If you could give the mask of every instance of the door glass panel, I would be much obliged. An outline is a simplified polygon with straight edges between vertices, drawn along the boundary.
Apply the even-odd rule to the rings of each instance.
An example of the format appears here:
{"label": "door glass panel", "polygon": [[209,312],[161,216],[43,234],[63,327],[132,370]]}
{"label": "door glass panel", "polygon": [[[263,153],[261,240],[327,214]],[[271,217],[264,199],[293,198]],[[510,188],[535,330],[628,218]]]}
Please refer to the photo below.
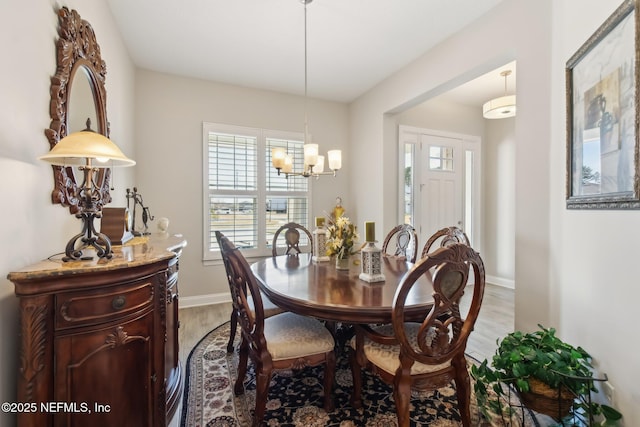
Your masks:
{"label": "door glass panel", "polygon": [[452,147],[438,146],[429,146],[429,166],[430,170],[454,171],[454,166],[453,159],[454,153]]}
{"label": "door glass panel", "polygon": [[406,143],[404,146],[404,186],[403,184],[404,192],[404,224],[414,224],[414,176],[415,154],[415,144],[411,143]]}
{"label": "door glass panel", "polygon": [[[463,228],[471,241],[473,238],[474,232],[472,225],[473,225],[473,203],[475,195],[473,193],[474,163],[474,152],[470,150],[465,150],[465,174],[464,197],[464,224]],[[469,243],[473,244],[472,241]]]}

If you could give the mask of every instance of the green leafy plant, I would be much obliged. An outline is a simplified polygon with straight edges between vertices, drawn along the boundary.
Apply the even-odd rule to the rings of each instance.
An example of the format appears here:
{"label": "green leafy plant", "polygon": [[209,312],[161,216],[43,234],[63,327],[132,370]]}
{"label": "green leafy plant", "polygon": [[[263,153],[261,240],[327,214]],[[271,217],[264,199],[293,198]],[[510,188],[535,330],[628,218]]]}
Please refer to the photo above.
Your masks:
{"label": "green leafy plant", "polygon": [[509,386],[513,387],[520,394],[530,392],[532,382],[537,380],[554,389],[569,388],[577,397],[573,403],[573,411],[581,411],[592,416],[603,416],[606,422],[617,421],[623,417],[616,409],[609,406],[593,402],[589,399],[582,399],[578,397],[590,396],[590,392],[599,392],[594,385],[591,361],[591,357],[583,348],[570,345],[555,336],[555,328],[548,328],[538,325],[540,329],[531,333],[517,331],[507,335],[499,342],[499,346],[493,357],[491,367],[487,360],[476,366],[472,366],[471,373],[475,380],[474,389],[479,408],[487,419],[502,419],[504,425],[509,425],[513,415],[513,410],[508,402]]}

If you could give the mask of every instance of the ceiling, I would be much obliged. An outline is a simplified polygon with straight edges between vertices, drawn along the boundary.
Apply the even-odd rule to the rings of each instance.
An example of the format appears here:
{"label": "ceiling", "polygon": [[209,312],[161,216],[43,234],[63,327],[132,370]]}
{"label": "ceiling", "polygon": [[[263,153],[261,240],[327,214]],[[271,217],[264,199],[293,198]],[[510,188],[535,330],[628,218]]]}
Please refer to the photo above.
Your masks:
{"label": "ceiling", "polygon": [[[304,5],[299,0],[149,0],[107,0],[117,25],[133,61],[137,67],[166,73],[242,86],[295,94],[304,94]],[[345,102],[350,102],[445,39],[484,14],[503,0],[315,0],[307,6],[307,26],[308,96],[316,98]],[[504,82],[499,70],[446,94],[457,102],[479,105],[490,97],[504,95]],[[515,74],[509,77],[510,93],[515,89]]]}

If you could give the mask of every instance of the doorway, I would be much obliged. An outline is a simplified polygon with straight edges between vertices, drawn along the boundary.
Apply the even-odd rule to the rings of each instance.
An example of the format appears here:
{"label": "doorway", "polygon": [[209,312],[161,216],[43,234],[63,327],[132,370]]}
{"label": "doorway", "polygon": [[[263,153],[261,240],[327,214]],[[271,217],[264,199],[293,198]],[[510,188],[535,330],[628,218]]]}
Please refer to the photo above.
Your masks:
{"label": "doorway", "polygon": [[404,222],[412,224],[421,236],[425,239],[439,229],[454,225],[464,230],[474,247],[480,245],[480,235],[481,189],[480,185],[481,161],[481,138],[477,136],[464,135],[429,129],[411,127],[400,125],[399,130],[401,183],[404,190],[400,192],[401,199],[399,204],[404,210],[403,214]]}

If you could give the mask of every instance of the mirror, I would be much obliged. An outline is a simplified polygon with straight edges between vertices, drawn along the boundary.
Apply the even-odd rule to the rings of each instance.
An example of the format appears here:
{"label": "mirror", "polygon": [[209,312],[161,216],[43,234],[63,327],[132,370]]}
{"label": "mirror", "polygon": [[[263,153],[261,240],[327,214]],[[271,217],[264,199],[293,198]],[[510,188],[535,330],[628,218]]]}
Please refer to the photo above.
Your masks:
{"label": "mirror", "polygon": [[[92,130],[109,137],[109,126],[106,115],[106,92],[105,85],[106,65],[101,57],[100,48],[96,40],[95,34],[90,24],[81,18],[77,11],[62,7],[58,12],[59,26],[58,30],[59,38],[56,43],[57,59],[57,67],[55,75],[51,79],[50,126],[45,132],[51,148],[61,139],[71,132],[84,130],[89,118]],[[72,215],[78,211],[78,192],[82,182],[82,176],[76,176],[72,167],[52,166],[54,174],[54,188],[52,192],[52,202],[69,208]],[[97,175],[96,181],[99,187],[97,195],[100,208],[112,200],[109,192],[110,168],[103,168]]]}
{"label": "mirror", "polygon": [[[69,133],[80,131],[89,128],[95,131],[99,131],[96,127],[98,124],[94,97],[90,75],[90,70],[83,66],[78,66],[74,75],[71,80],[70,88],[69,92],[67,120],[68,125],[67,128]],[[86,124],[88,120],[90,125]]]}

